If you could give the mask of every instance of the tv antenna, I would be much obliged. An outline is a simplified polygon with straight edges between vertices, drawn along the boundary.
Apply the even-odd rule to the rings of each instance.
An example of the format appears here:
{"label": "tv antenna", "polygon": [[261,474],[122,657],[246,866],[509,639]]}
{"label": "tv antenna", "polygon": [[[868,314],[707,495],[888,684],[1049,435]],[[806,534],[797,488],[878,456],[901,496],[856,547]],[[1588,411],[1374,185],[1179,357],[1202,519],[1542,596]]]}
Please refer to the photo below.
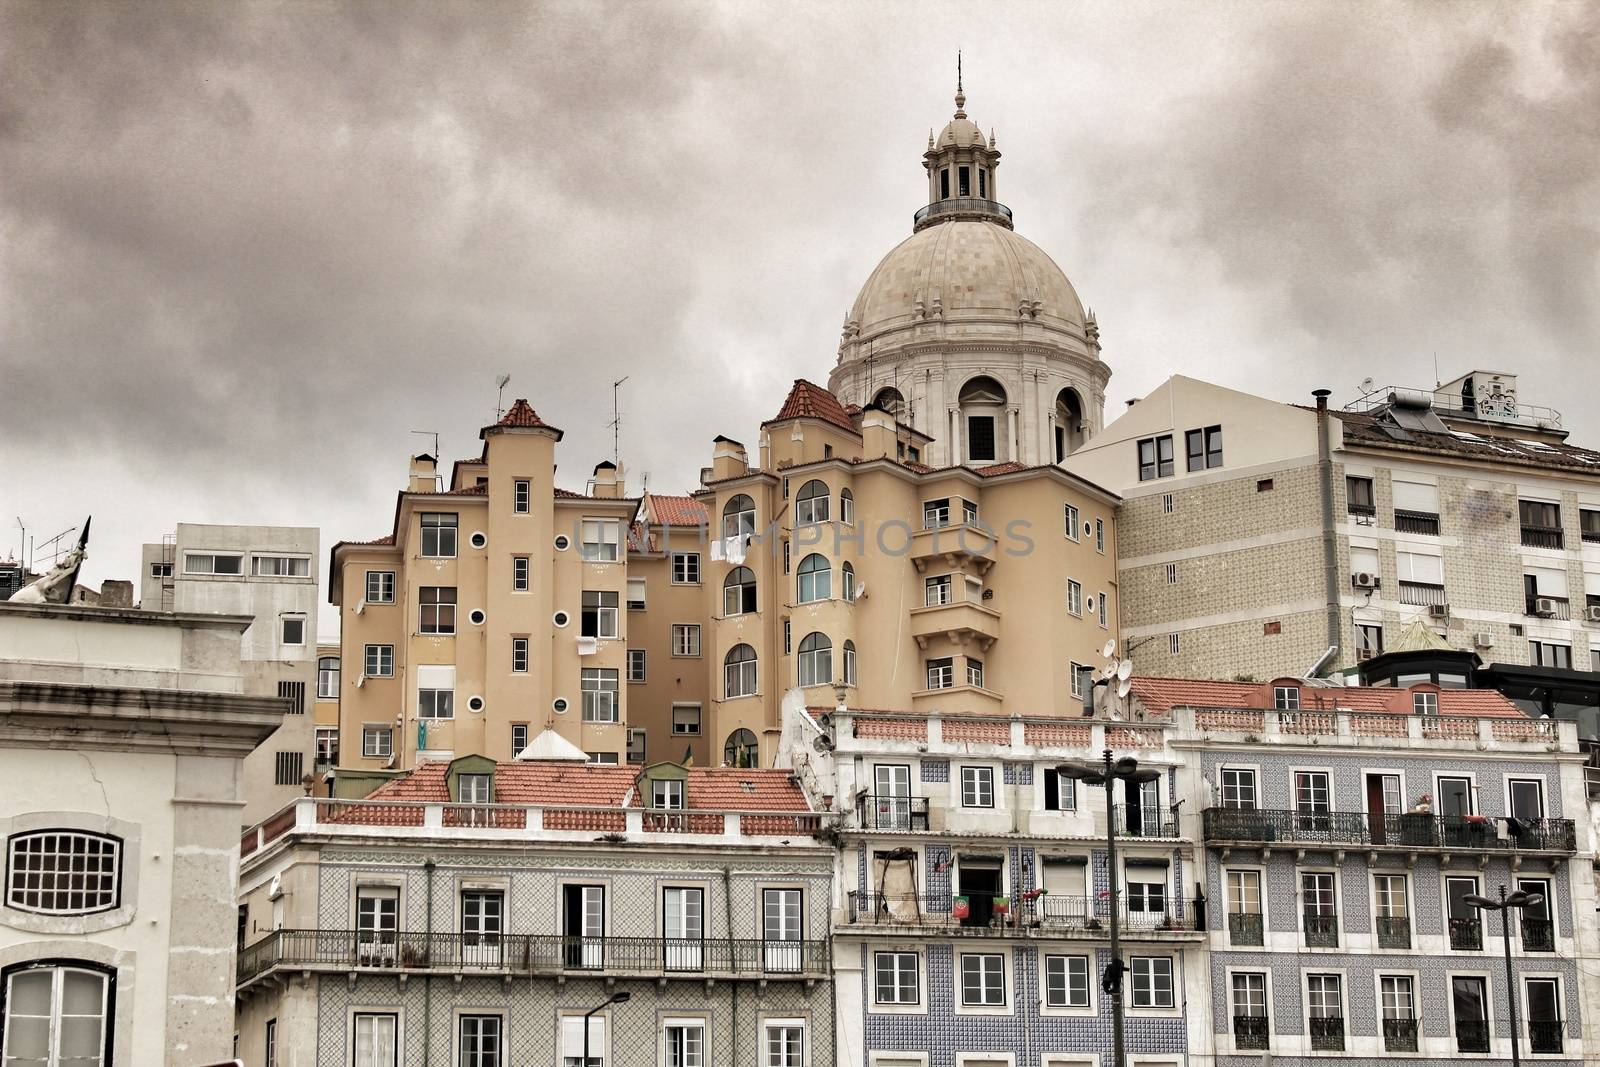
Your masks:
{"label": "tv antenna", "polygon": [[628,380],[629,376],[625,376],[613,382],[613,418],[610,423],[613,433],[614,442],[613,455],[613,462],[620,465],[620,432],[621,418],[619,406],[619,394],[620,386]]}
{"label": "tv antenna", "polygon": [[497,376],[496,380],[497,394],[497,400],[495,420],[497,423],[504,413],[503,402],[503,393],[506,386],[511,379],[511,375],[506,372]]}
{"label": "tv antenna", "polygon": [[432,452],[429,454],[437,461],[439,458],[439,434],[435,431],[423,431],[413,430],[409,433],[431,438],[432,442]]}

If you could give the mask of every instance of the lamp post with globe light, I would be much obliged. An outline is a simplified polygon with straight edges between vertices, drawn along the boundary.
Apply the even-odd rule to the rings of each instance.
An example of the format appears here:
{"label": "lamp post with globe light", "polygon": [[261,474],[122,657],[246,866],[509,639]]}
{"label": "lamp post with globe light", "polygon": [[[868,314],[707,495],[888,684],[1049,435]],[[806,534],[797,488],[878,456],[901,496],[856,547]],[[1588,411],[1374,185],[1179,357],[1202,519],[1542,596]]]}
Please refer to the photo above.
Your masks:
{"label": "lamp post with globe light", "polygon": [[1159,780],[1161,772],[1151,769],[1141,769],[1135,757],[1125,757],[1115,760],[1110,749],[1105,749],[1100,765],[1079,762],[1059,765],[1056,769],[1058,775],[1089,786],[1104,786],[1106,809],[1107,859],[1109,878],[1109,940],[1111,960],[1103,977],[1102,988],[1112,999],[1113,1051],[1109,1067],[1125,1067],[1124,1030],[1122,983],[1124,967],[1120,957],[1120,918],[1116,846],[1116,822],[1113,786],[1118,779],[1136,785]]}
{"label": "lamp post with globe light", "polygon": [[1464,902],[1481,912],[1494,911],[1502,912],[1502,926],[1508,1002],[1510,1013],[1511,1058],[1513,1067],[1520,1067],[1519,1038],[1519,1024],[1517,1010],[1517,990],[1513,973],[1510,932],[1510,911],[1534,907],[1543,902],[1543,895],[1519,890],[1513,891],[1508,895],[1506,885],[1498,886],[1498,901],[1478,894],[1470,894],[1463,897]]}

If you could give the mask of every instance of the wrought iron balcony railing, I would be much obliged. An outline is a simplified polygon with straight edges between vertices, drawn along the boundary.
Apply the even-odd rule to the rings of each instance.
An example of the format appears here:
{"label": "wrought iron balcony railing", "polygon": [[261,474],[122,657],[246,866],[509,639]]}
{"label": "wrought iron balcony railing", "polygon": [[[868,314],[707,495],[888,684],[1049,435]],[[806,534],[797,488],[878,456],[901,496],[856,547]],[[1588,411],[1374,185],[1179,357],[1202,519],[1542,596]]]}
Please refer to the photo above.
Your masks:
{"label": "wrought iron balcony railing", "polygon": [[[870,924],[958,929],[968,934],[1014,935],[1082,933],[1092,936],[1107,936],[1110,919],[1109,899],[1060,896],[1041,892],[1026,892],[1019,897],[982,895],[852,893],[848,894],[847,921],[852,924]],[[1124,898],[1118,900],[1119,928],[1125,936],[1193,932],[1204,928],[1204,902],[1199,900],[1165,901],[1156,906]]]}
{"label": "wrought iron balcony railing", "polygon": [[1454,951],[1476,951],[1482,949],[1482,922],[1477,918],[1449,918],[1448,923],[1450,946]]}
{"label": "wrought iron balcony railing", "polygon": [[1418,1048],[1417,1039],[1418,1031],[1417,1020],[1413,1018],[1384,1018],[1382,1024],[1385,1051],[1394,1052],[1416,1052]]}
{"label": "wrought iron balcony railing", "polygon": [[376,931],[278,930],[238,953],[237,980],[242,984],[276,969],[373,970],[394,971],[427,970],[454,973],[489,973],[516,976],[558,976],[575,972],[656,977],[820,977],[828,970],[829,942],[820,940],[681,939],[641,937],[434,933]]}
{"label": "wrought iron balcony railing", "polygon": [[1204,834],[1207,841],[1237,843],[1384,845],[1406,848],[1564,851],[1576,851],[1575,825],[1571,819],[1493,819],[1483,816],[1443,816],[1419,813],[1384,814],[1209,808],[1202,812]]}
{"label": "wrought iron balcony railing", "polygon": [[1411,928],[1408,916],[1378,916],[1375,921],[1378,945],[1380,948],[1401,949],[1408,949],[1412,947]]}
{"label": "wrought iron balcony railing", "polygon": [[1268,1017],[1264,1015],[1234,1015],[1233,1020],[1233,1030],[1236,1049],[1265,1050],[1269,1048],[1269,1032]]}
{"label": "wrought iron balcony railing", "polygon": [[862,827],[868,829],[912,831],[924,831],[928,829],[928,797],[873,794],[862,798],[859,812]]}
{"label": "wrought iron balcony railing", "polygon": [[1318,1051],[1342,1051],[1345,1047],[1345,1020],[1340,1015],[1330,1017],[1314,1017],[1308,1020],[1311,1049]]}
{"label": "wrought iron balcony railing", "polygon": [[1456,1018],[1455,1023],[1456,1046],[1459,1052],[1468,1053],[1489,1053],[1489,1027],[1486,1019],[1468,1019]]}
{"label": "wrought iron balcony railing", "polygon": [[1554,926],[1552,920],[1524,917],[1521,922],[1522,949],[1529,952],[1553,952],[1555,948]]}
{"label": "wrought iron balcony railing", "polygon": [[1180,836],[1177,808],[1134,807],[1126,805],[1115,805],[1114,810],[1117,836],[1132,838],[1176,838]]}
{"label": "wrought iron balcony railing", "polygon": [[1264,942],[1264,927],[1262,913],[1249,913],[1229,912],[1228,923],[1230,944],[1240,946],[1262,946]]}
{"label": "wrought iron balcony railing", "polygon": [[1303,928],[1306,944],[1311,947],[1337,947],[1339,942],[1339,932],[1337,915],[1305,914],[1302,917]]}
{"label": "wrought iron balcony railing", "polygon": [[1532,1052],[1540,1054],[1554,1054],[1563,1052],[1563,1031],[1564,1023],[1560,1020],[1529,1020],[1528,1027],[1529,1047]]}

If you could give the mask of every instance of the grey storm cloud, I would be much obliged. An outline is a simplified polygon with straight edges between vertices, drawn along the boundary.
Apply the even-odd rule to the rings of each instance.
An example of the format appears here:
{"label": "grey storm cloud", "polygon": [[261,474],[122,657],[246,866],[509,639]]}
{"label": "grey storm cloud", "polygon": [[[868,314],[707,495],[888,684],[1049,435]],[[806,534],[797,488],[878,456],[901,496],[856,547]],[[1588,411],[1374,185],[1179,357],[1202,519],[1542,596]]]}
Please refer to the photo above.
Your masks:
{"label": "grey storm cloud", "polygon": [[1363,376],[1411,382],[1485,365],[1523,372],[1525,400],[1562,407],[1578,440],[1594,444],[1600,327],[1600,8],[1587,4],[995,4],[861,3],[65,3],[0,2],[0,510],[46,535],[96,512],[89,578],[132,576],[139,545],[186,520],[320,525],[326,541],[384,533],[415,430],[439,431],[446,460],[476,450],[476,429],[493,416],[495,374],[567,432],[559,480],[574,488],[611,448],[611,382],[624,376],[622,450],[631,478],[671,492],[689,488],[716,432],[749,440],[795,376],[826,380],[844,311],[878,257],[909,233],[927,130],[949,117],[955,49],[965,48],[969,109],[1005,150],[1000,189],[1024,233],[1056,257],[1100,317],[1116,406],[1179,370],[1289,400],[1327,384],[1344,400]]}

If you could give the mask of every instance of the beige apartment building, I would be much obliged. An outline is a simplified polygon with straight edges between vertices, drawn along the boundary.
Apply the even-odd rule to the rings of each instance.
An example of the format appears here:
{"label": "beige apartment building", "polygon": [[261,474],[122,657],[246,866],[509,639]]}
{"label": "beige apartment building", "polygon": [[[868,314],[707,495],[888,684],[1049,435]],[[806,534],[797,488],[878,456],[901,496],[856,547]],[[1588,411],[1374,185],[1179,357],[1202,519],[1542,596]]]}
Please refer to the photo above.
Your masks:
{"label": "beige apartment building", "polygon": [[1119,492],[1123,631],[1141,673],[1184,677],[1301,675],[1316,667],[1339,671],[1390,646],[1401,631],[1419,621],[1451,645],[1503,663],[1586,670],[1600,665],[1600,453],[1569,445],[1556,411],[1519,403],[1515,375],[1478,370],[1432,390],[1378,389],[1341,411],[1280,403],[1181,376],[1173,376],[1069,458],[1069,469]]}

